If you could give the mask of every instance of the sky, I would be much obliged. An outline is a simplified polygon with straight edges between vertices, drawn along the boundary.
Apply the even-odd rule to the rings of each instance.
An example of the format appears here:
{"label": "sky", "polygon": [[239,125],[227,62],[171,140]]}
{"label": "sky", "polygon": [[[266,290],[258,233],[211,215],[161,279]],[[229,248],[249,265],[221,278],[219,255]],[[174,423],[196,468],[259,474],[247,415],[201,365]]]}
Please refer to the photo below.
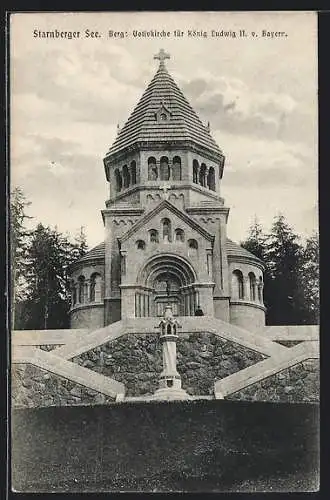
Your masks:
{"label": "sky", "polygon": [[[76,235],[82,225],[85,229],[89,245],[94,246],[105,239],[101,213],[109,192],[104,172],[103,158],[116,137],[117,125],[123,126],[157,69],[159,63],[152,58],[162,48],[172,56],[166,63],[168,70],[204,123],[210,122],[211,132],[226,158],[221,194],[230,210],[227,236],[239,242],[246,237],[248,228],[255,218],[269,231],[274,216],[281,212],[301,238],[307,238],[317,227],[318,198],[317,103],[317,18],[314,12],[200,13],[143,12],[139,13],[37,13],[15,14],[11,16],[10,76],[11,80],[11,187],[20,186],[31,203],[27,213],[34,217],[31,224],[39,222]],[[51,30],[80,32],[79,39],[34,37],[34,30],[47,31]],[[171,34],[165,38],[144,38],[133,34],[144,30],[163,30]],[[99,32],[100,38],[85,37],[85,29]],[[283,32],[282,36],[263,36],[263,32]],[[109,36],[110,30],[125,34],[123,38]],[[244,28],[247,37],[232,36]],[[230,35],[212,37],[212,30]],[[174,36],[174,29],[184,33],[181,37]]]}

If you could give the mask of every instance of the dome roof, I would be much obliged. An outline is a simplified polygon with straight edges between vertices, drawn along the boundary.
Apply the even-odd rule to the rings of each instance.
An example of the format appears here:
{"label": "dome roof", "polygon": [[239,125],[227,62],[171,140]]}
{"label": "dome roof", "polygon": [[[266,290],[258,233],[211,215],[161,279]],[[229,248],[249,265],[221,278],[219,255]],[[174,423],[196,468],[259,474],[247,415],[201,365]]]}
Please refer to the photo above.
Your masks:
{"label": "dome roof", "polygon": [[240,245],[227,238],[226,244],[227,256],[232,257],[246,257],[250,259],[252,259],[260,263],[264,263],[261,260],[252,253],[247,250]]}
{"label": "dome roof", "polygon": [[82,257],[74,263],[74,264],[83,262],[96,259],[104,259],[105,253],[105,242],[102,242],[93,248],[89,251]]}
{"label": "dome roof", "polygon": [[201,121],[167,70],[161,56],[170,57],[161,50],[159,55],[154,57],[160,59],[159,68],[127,121],[120,131],[114,143],[108,152],[106,158],[138,142],[157,143],[171,141],[190,141],[207,149],[220,158],[224,156],[207,128]]}

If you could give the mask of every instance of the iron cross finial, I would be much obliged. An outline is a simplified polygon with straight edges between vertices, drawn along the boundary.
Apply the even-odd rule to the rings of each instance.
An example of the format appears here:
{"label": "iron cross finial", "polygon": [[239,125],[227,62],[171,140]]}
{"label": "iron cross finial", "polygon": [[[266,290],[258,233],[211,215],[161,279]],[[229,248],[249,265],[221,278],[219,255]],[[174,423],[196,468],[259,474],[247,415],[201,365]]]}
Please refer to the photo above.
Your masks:
{"label": "iron cross finial", "polygon": [[163,50],[165,49],[160,49],[159,53],[154,56],[154,59],[158,59],[160,62],[160,67],[164,67],[165,65],[164,61],[166,60],[164,59],[170,59],[170,55]]}

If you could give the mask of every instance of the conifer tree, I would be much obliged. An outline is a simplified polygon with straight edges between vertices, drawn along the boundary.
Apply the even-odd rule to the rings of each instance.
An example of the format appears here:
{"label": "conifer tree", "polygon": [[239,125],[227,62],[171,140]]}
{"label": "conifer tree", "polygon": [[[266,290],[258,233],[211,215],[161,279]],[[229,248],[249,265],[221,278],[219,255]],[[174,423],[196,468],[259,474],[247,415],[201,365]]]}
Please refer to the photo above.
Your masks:
{"label": "conifer tree", "polygon": [[263,227],[259,222],[256,215],[253,222],[250,226],[248,232],[248,236],[245,241],[241,242],[241,246],[252,253],[262,261],[265,266],[264,273],[263,301],[266,308],[266,319],[267,317],[268,309],[272,302],[269,288],[270,280],[271,280],[270,273],[268,266],[268,257],[267,253],[268,245],[268,235],[264,231]]}
{"label": "conifer tree", "polygon": [[75,237],[74,239],[75,247],[77,251],[77,258],[79,258],[83,257],[86,253],[88,249],[87,239],[84,226],[81,226],[79,232]]}
{"label": "conifer tree", "polygon": [[241,242],[241,246],[252,253],[261,260],[265,260],[266,244],[266,240],[267,238],[260,223],[259,222],[257,217],[255,215],[254,222],[250,226],[248,232],[248,236],[245,241]]}
{"label": "conifer tree", "polygon": [[288,224],[283,215],[279,214],[274,220],[267,242],[266,261],[269,274],[267,296],[267,322],[272,325],[281,324],[301,324],[306,322],[306,309],[304,296],[304,292],[300,278],[300,271],[303,259],[303,248],[299,242],[299,238]]}
{"label": "conifer tree", "polygon": [[307,312],[307,317],[306,319],[309,324],[317,324],[319,321],[319,241],[318,236],[315,232],[311,237],[307,239],[303,252],[302,264],[300,271],[300,281],[303,289]]}
{"label": "conifer tree", "polygon": [[12,191],[10,197],[10,284],[11,310],[11,325],[13,329],[15,328],[16,306],[17,302],[23,301],[26,295],[26,280],[25,280],[27,260],[27,254],[30,234],[26,227],[27,220],[33,218],[26,214],[26,210],[31,204],[26,198],[22,189],[16,186]]}
{"label": "conifer tree", "polygon": [[68,236],[61,234],[58,230],[38,224],[37,228],[32,233],[30,246],[28,250],[28,271],[26,276],[27,282],[27,299],[24,304],[24,324],[20,328],[33,329],[69,328],[68,312],[70,307],[70,284],[69,265],[79,257],[82,243],[71,242]]}

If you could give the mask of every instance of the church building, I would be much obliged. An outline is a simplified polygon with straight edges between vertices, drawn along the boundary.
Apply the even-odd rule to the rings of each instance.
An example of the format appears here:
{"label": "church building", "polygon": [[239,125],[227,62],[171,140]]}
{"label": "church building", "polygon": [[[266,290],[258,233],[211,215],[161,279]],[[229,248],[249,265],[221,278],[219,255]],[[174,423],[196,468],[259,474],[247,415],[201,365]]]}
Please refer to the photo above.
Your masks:
{"label": "church building", "polygon": [[159,63],[158,69],[126,123],[119,131],[114,143],[104,157],[105,178],[109,186],[109,196],[102,214],[105,230],[105,241],[99,244],[71,266],[72,286],[71,328],[98,328],[126,318],[163,317],[166,308],[169,304],[175,317],[205,315],[249,329],[261,328],[265,323],[265,308],[263,304],[263,263],[255,256],[226,237],[229,212],[222,197],[221,186],[225,163],[225,156],[211,135],[209,125],[203,124],[167,70],[165,62],[170,56],[161,49],[155,57]]}

